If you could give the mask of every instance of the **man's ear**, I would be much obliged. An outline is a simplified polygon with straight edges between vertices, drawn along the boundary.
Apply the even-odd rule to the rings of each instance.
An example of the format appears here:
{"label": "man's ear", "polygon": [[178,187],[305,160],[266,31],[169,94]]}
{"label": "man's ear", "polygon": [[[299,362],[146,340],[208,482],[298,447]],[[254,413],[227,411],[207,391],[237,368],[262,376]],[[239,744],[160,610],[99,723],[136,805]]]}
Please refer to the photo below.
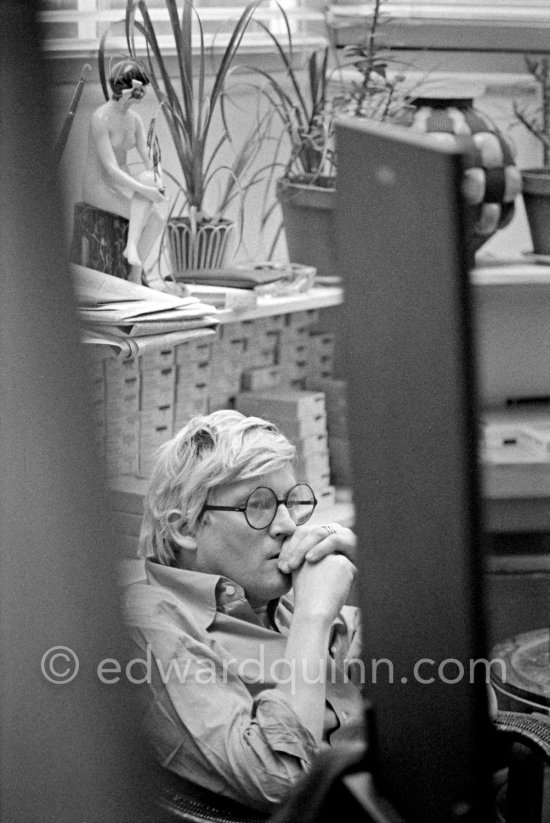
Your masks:
{"label": "man's ear", "polygon": [[197,547],[197,542],[196,537],[192,534],[188,533],[180,536],[179,546],[184,549],[192,551],[196,551]]}

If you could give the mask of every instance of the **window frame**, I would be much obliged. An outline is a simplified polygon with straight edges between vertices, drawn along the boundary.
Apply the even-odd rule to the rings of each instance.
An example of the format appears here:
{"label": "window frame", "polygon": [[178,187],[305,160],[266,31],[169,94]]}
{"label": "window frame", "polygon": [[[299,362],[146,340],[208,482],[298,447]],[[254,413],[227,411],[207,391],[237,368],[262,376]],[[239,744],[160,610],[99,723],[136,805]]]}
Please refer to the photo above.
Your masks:
{"label": "window frame", "polygon": [[[413,55],[415,62],[424,55],[438,60],[441,68],[453,71],[491,71],[524,72],[523,56],[528,53],[550,54],[550,13],[547,0],[532,0],[526,3],[508,0],[464,0],[461,4],[447,0],[427,0],[421,3],[410,0],[385,0],[382,12],[393,18],[384,28],[378,42],[396,52]],[[97,56],[98,39],[84,38],[46,39],[43,44],[45,55],[54,65],[54,77],[61,81],[70,81],[78,72],[83,60],[94,62]],[[358,5],[334,4],[328,8],[343,24],[336,29],[327,26],[327,36],[339,47],[356,41],[367,32],[366,25],[358,24],[357,13],[365,13],[372,3]],[[295,43],[298,55],[308,52],[325,42],[323,35],[306,33],[310,23],[322,29],[325,16],[318,0],[310,0],[312,7],[297,7],[287,11],[293,19],[303,22],[304,32],[296,34]],[[77,0],[81,7],[72,11],[53,10],[40,12],[40,19],[45,22],[80,20],[90,34],[89,19],[122,20],[122,10],[93,11],[97,0]],[[254,35],[244,41],[240,50],[243,63],[256,63],[267,69],[278,65],[269,39]],[[206,19],[216,19],[222,12],[222,7],[212,6],[201,9]],[[213,57],[223,46],[223,37],[212,43]],[[124,51],[124,41],[113,39],[112,48]],[[239,10],[223,7],[223,15],[237,14]],[[162,9],[151,9],[152,17],[161,17]],[[165,50],[169,63],[172,50],[167,44]],[[351,12],[355,14],[346,23],[346,15]]]}

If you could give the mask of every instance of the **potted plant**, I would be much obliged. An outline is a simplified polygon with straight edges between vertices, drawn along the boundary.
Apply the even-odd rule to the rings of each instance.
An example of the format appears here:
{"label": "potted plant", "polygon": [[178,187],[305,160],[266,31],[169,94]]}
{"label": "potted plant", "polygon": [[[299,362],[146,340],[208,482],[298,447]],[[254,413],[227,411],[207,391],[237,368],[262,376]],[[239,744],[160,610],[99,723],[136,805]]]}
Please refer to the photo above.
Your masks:
{"label": "potted plant", "polygon": [[539,100],[536,106],[527,106],[514,103],[514,110],[518,119],[539,142],[542,148],[543,167],[522,170],[522,190],[525,207],[533,244],[534,253],[538,255],[550,256],[550,59],[546,57],[536,58],[526,57],[527,68],[537,82],[539,93]]}
{"label": "potted plant", "polygon": [[[224,112],[227,80],[243,38],[259,1],[249,3],[238,19],[215,68],[213,78],[207,77],[207,60],[211,58],[206,45],[200,17],[191,0],[182,0],[179,10],[176,0],[164,0],[175,54],[176,72],[171,74],[168,61],[172,58],[160,47],[160,40],[146,0],[126,0],[125,29],[128,53],[133,60],[142,64],[159,103],[159,109],[166,121],[179,166],[176,172],[165,168],[164,173],[177,187],[167,228],[172,267],[176,276],[188,269],[220,267],[226,259],[230,236],[242,227],[246,191],[259,180],[253,166],[260,145],[261,123],[255,123],[248,139],[237,147],[233,143]],[[100,44],[100,74],[105,91],[105,50],[106,32]],[[231,157],[228,161],[221,158],[227,148]],[[150,131],[156,133],[156,117]],[[237,212],[236,221],[227,216]],[[193,40],[193,32],[199,36]]]}
{"label": "potted plant", "polygon": [[[277,199],[281,207],[290,261],[316,266],[319,276],[333,276],[336,271],[336,240],[334,215],[337,159],[334,148],[334,124],[337,117],[364,117],[381,120],[391,117],[404,98],[397,92],[403,80],[403,74],[388,72],[388,53],[377,46],[376,35],[382,19],[381,10],[382,0],[375,0],[368,22],[368,36],[358,44],[345,48],[342,59],[334,57],[333,66],[328,66],[333,49],[328,45],[315,51],[308,58],[305,71],[297,68],[289,22],[284,10],[280,8],[286,30],[285,42],[263,25],[282,61],[284,80],[280,81],[272,73],[256,68],[266,81],[262,87],[262,94],[266,96],[273,116],[279,123],[279,134],[270,173],[273,177],[280,172],[276,185]],[[349,81],[344,78],[344,69],[355,68],[357,79]],[[264,224],[271,218],[277,202],[265,211]],[[280,234],[280,227],[272,244],[271,254]],[[287,160],[279,160],[284,151]]]}

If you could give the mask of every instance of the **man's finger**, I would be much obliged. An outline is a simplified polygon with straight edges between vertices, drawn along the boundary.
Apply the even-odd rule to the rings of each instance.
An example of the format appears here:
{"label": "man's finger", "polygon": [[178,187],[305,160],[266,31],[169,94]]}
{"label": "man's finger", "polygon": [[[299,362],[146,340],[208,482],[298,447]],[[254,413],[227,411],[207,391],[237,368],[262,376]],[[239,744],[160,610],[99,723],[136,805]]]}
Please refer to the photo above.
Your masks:
{"label": "man's finger", "polygon": [[279,567],[285,574],[300,567],[305,560],[315,562],[332,553],[339,552],[353,559],[353,551],[355,544],[355,537],[350,530],[335,523],[331,523],[314,527],[296,541],[297,534],[284,546],[279,559]]}

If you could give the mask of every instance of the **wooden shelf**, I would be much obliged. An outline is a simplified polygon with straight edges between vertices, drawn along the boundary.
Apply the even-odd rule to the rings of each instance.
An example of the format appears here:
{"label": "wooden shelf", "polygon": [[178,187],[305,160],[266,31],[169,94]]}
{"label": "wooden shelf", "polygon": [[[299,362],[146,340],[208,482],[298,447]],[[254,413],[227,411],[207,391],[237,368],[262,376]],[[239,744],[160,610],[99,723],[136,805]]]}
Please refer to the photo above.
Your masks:
{"label": "wooden shelf", "polygon": [[306,292],[289,295],[263,296],[258,297],[258,303],[256,307],[240,311],[236,310],[220,311],[216,313],[216,317],[223,324],[283,314],[327,308],[339,305],[343,302],[343,290],[338,287],[315,287]]}

